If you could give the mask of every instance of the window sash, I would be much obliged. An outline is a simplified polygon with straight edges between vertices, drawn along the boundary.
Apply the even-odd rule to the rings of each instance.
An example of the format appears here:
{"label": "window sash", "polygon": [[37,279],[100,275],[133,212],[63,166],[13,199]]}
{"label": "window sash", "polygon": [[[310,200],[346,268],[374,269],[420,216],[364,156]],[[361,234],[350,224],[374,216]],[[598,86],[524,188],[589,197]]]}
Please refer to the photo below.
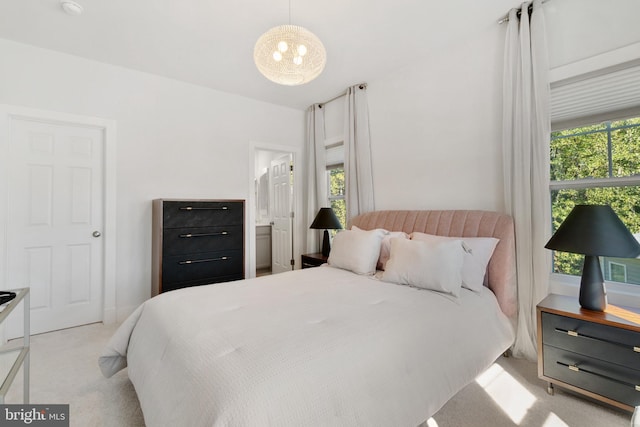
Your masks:
{"label": "window sash", "polygon": [[640,186],[640,176],[631,176],[629,177],[592,178],[588,178],[572,180],[551,181],[549,185],[550,191],[566,189],[578,189],[595,188],[618,187]]}

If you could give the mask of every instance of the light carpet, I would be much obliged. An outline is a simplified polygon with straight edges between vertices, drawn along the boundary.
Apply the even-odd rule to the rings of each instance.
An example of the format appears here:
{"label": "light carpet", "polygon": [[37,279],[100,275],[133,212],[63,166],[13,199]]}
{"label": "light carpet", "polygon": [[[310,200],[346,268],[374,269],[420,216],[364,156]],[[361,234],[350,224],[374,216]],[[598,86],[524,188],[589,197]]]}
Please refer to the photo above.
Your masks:
{"label": "light carpet", "polygon": [[[36,404],[70,404],[70,425],[78,427],[144,427],[144,420],[135,391],[124,370],[109,379],[103,378],[97,363],[98,357],[107,341],[116,329],[116,325],[93,324],[85,326],[33,336],[31,342],[31,361],[30,402]],[[546,393],[546,383],[538,379],[536,364],[525,360],[500,357],[490,369],[456,395],[425,425],[429,427],[517,427],[629,427],[631,414],[593,402],[558,389],[553,397]],[[20,373],[7,396],[6,403],[22,403],[22,374]]]}

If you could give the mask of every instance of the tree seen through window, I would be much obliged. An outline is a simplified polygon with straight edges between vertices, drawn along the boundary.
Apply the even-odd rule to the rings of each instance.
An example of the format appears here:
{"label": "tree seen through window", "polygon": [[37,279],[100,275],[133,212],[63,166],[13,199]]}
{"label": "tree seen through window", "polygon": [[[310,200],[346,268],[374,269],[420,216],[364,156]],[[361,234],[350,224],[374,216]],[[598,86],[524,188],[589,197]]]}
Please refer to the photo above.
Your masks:
{"label": "tree seen through window", "polygon": [[345,185],[344,166],[338,166],[328,170],[329,184],[329,200],[332,207],[343,228],[346,228],[346,214],[345,191]]}
{"label": "tree seen through window", "polygon": [[[551,171],[551,197],[553,230],[554,232],[576,204],[609,204],[633,234],[640,237],[640,117],[559,131],[552,133],[550,155]],[[640,284],[640,259],[629,259],[607,258],[601,260],[604,275],[608,279],[619,282],[622,277],[626,283]],[[583,256],[555,251],[553,272],[581,276]],[[626,266],[626,275],[620,274],[620,266]]]}

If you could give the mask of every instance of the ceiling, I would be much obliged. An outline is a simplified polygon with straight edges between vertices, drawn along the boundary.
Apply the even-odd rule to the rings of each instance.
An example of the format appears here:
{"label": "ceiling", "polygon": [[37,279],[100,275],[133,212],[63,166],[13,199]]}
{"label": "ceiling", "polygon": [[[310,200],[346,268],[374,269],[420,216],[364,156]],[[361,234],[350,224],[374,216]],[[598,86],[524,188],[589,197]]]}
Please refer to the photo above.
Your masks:
{"label": "ceiling", "polygon": [[308,28],[322,40],[327,50],[328,58],[325,70],[317,79],[305,85],[293,87],[281,86],[269,81],[258,72],[253,62],[253,47],[259,36],[271,27],[289,23],[289,0],[75,0],[85,8],[81,16],[71,16],[63,13],[59,0],[3,0],[0,4],[0,38],[7,39],[162,76],[297,109],[303,109],[316,102],[322,102],[339,94],[348,86],[386,76],[418,59],[428,58],[433,52],[469,38],[495,24],[509,9],[520,3],[515,0],[332,0],[291,0],[291,23]]}

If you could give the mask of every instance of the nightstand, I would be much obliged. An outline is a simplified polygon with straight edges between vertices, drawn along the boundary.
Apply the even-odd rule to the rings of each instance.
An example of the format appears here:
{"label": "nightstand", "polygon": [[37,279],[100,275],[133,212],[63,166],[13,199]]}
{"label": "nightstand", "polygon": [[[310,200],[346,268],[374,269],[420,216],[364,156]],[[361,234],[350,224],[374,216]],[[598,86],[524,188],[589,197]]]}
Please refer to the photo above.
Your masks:
{"label": "nightstand", "polygon": [[301,255],[301,268],[305,268],[316,267],[321,265],[327,262],[328,257],[323,256],[322,253],[312,253],[310,254],[305,254]]}
{"label": "nightstand", "polygon": [[581,308],[576,298],[551,294],[537,305],[538,363],[538,376],[548,382],[548,393],[553,394],[554,384],[628,411],[633,412],[635,406],[640,405],[640,309],[608,305],[605,312],[592,311]]}

